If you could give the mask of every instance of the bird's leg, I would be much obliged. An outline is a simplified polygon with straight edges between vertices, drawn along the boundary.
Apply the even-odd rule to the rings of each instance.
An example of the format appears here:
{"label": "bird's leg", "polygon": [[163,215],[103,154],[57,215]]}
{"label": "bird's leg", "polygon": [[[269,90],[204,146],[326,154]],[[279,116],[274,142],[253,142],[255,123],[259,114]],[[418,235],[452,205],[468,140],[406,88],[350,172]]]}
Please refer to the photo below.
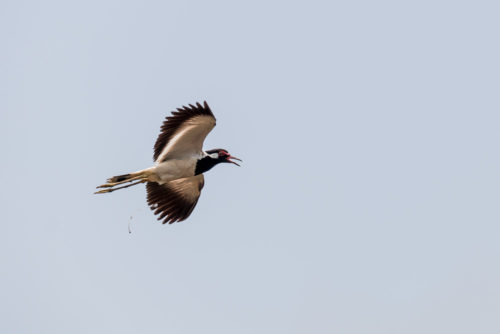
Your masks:
{"label": "bird's leg", "polygon": [[141,175],[139,176],[134,177],[124,180],[125,181],[113,182],[106,183],[97,187],[98,188],[110,188],[120,184],[131,182],[137,180],[145,179],[143,178],[145,177]]}
{"label": "bird's leg", "polygon": [[[147,182],[147,180],[146,179],[142,179],[138,181],[127,185],[115,188],[111,188],[103,189],[94,193],[94,194],[98,194],[112,192],[116,190],[127,188],[131,186],[133,186],[142,183]],[[119,182],[122,183],[124,182]]]}

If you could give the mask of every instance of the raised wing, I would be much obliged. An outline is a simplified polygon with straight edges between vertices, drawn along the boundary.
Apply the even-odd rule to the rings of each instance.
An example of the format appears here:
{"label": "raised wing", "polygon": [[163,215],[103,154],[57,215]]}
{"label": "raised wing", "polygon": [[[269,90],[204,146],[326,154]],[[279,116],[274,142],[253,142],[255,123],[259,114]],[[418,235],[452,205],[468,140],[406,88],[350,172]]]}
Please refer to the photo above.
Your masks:
{"label": "raised wing", "polygon": [[216,120],[206,101],[205,100],[203,106],[198,102],[195,106],[190,104],[189,107],[184,106],[176,111],[172,112],[172,116],[167,117],[161,128],[161,132],[154,146],[154,161],[161,162],[173,158],[180,158],[198,153],[202,148],[204,140],[208,134],[216,124]]}
{"label": "raised wing", "polygon": [[191,177],[174,180],[161,185],[155,182],[148,182],[146,186],[147,192],[147,201],[150,207],[154,212],[155,215],[159,215],[158,220],[163,220],[163,224],[167,223],[171,224],[177,221],[182,221],[189,217],[197,203],[202,189],[204,185],[204,178],[203,173],[195,176]]}

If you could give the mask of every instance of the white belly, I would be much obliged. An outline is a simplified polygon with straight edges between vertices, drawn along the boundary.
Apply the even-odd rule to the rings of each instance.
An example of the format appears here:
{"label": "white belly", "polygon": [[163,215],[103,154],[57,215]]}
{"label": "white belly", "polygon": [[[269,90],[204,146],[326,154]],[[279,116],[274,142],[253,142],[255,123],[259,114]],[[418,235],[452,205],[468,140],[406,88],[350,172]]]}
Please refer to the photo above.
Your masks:
{"label": "white belly", "polygon": [[189,177],[194,175],[197,160],[196,156],[192,158],[178,160],[174,159],[163,162],[155,166],[154,171],[159,181],[158,183],[161,184],[174,180],[181,178]]}

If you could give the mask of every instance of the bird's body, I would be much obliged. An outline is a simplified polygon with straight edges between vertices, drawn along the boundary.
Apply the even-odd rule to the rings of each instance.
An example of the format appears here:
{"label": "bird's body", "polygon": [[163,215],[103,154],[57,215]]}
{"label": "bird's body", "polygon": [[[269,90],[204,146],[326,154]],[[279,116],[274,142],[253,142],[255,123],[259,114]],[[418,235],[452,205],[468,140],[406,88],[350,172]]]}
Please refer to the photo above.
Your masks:
{"label": "bird's body", "polygon": [[195,175],[195,171],[197,162],[201,157],[201,154],[193,156],[189,156],[182,159],[170,159],[163,162],[157,164],[151,168],[154,173],[156,177],[154,181],[161,184],[181,178],[190,177]]}
{"label": "bird's body", "polygon": [[[203,173],[209,170],[214,166],[222,162],[236,163],[230,159],[240,160],[231,156],[225,149],[217,149],[206,151],[202,150],[203,141],[216,124],[215,118],[205,101],[203,106],[198,103],[187,107],[179,108],[168,117],[161,128],[161,132],[154,146],[154,158],[155,162],[152,167],[137,172],[111,177],[107,183],[98,187],[103,189],[95,193],[105,193],[124,188],[141,183],[147,182],[148,204],[159,215],[158,219],[164,219],[163,223],[171,223],[184,220],[190,215],[197,202],[204,184]],[[132,181],[137,181],[123,186],[115,187]]]}

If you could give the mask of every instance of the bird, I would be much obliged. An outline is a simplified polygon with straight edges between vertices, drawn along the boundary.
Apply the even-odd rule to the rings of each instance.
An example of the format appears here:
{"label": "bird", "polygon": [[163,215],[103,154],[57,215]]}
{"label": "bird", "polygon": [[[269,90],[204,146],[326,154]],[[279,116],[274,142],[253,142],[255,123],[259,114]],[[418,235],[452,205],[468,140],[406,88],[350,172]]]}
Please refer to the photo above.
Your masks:
{"label": "bird", "polygon": [[242,162],[242,160],[233,156],[225,149],[218,148],[204,151],[202,147],[206,137],[216,125],[216,118],[205,100],[202,105],[198,102],[177,109],[167,116],[161,127],[159,135],[154,145],[153,166],[139,171],[107,178],[107,182],[97,187],[95,194],[108,193],[146,182],[147,203],[158,219],[164,224],[183,221],[189,217],[197,203],[204,185],[204,173],[221,163],[230,163],[240,166],[235,160]]}

